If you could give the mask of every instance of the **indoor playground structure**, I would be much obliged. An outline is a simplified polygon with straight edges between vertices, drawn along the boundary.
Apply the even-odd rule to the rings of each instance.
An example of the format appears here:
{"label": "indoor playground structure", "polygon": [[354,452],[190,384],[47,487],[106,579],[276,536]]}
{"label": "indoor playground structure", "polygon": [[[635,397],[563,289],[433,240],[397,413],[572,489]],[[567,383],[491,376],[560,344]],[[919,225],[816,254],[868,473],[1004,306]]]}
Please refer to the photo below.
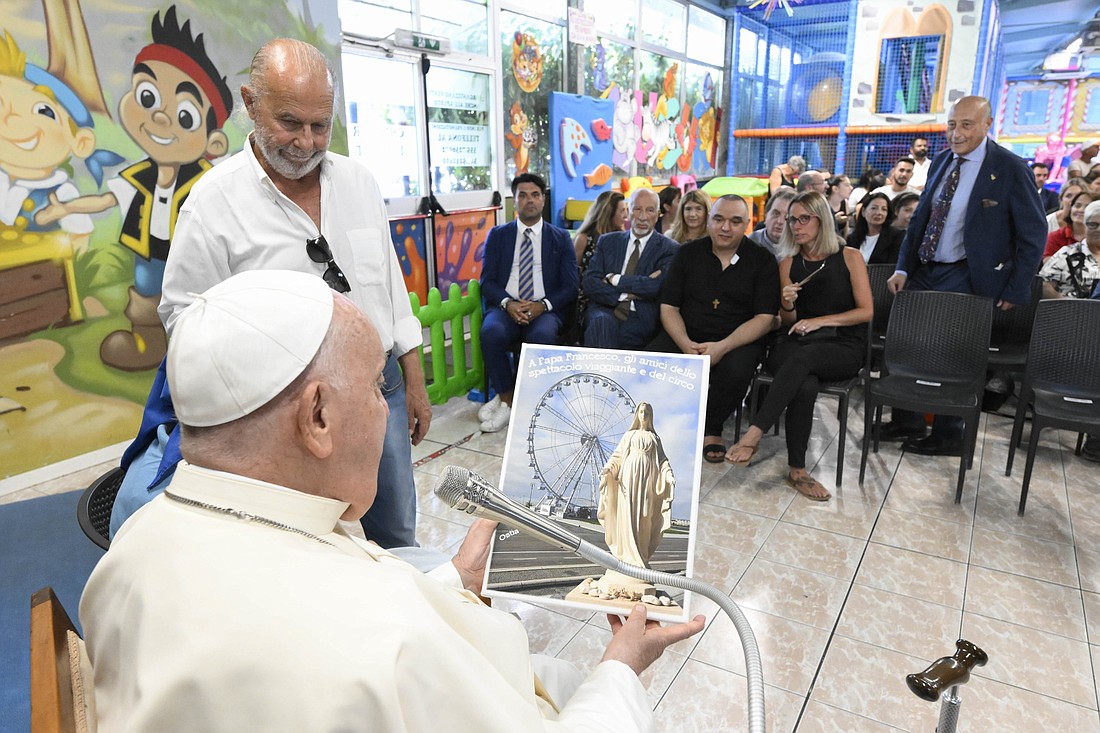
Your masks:
{"label": "indoor playground structure", "polygon": [[857,176],[869,166],[888,171],[917,135],[928,138],[932,154],[943,148],[946,111],[952,100],[975,93],[997,102],[1002,58],[998,8],[995,2],[931,3],[921,8],[903,0],[822,1],[809,0],[768,14],[755,7],[739,8],[734,17],[727,174],[766,174],[774,165],[800,154],[809,166]]}
{"label": "indoor playground structure", "polygon": [[1100,138],[1100,79],[1046,79],[1036,76],[1009,78],[997,109],[996,132],[998,141],[1019,155],[1047,163],[1050,167],[1050,181],[1064,181],[1069,161],[1080,157],[1081,148]]}

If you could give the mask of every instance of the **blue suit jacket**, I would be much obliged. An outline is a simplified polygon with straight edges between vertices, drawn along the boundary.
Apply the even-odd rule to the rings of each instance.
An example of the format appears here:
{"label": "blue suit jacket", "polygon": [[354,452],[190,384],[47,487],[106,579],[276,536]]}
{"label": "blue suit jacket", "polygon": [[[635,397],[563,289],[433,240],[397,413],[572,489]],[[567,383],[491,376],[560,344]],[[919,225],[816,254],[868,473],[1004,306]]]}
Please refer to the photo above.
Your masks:
{"label": "blue suit jacket", "polygon": [[[1046,220],[1035,185],[1033,174],[1022,159],[987,139],[986,157],[980,169],[968,202],[963,230],[964,244],[972,287],[975,294],[1016,304],[1024,304],[1030,301],[1031,284],[1040,264],[1047,234]],[[897,268],[912,276],[921,265],[918,253],[931,213],[936,188],[949,167],[953,155],[949,148],[936,156],[929,171],[925,192],[912,219],[900,251]]]}
{"label": "blue suit jacket", "polygon": [[[575,251],[567,231],[543,221],[541,236],[541,248],[543,287],[554,311],[566,322],[577,298],[579,283],[579,275]],[[515,253],[519,222],[514,221],[494,228],[488,233],[482,265],[481,287],[483,296],[483,305],[486,310],[497,307],[505,297],[517,298],[517,294],[506,291]]]}
{"label": "blue suit jacket", "polygon": [[[634,239],[632,232],[614,232],[600,236],[582,283],[584,292],[592,303],[609,308],[617,307],[621,293],[635,295],[635,315],[654,328],[659,320],[659,308],[658,295],[679,244],[657,232],[653,233],[643,250],[635,275],[621,277],[617,286],[610,285],[603,278],[609,273],[621,273],[627,254],[627,248]],[[662,273],[655,278],[649,276],[658,270]]]}
{"label": "blue suit jacket", "polygon": [[1061,203],[1057,192],[1044,187],[1039,192],[1041,203],[1044,209],[1048,214],[1061,209]]}

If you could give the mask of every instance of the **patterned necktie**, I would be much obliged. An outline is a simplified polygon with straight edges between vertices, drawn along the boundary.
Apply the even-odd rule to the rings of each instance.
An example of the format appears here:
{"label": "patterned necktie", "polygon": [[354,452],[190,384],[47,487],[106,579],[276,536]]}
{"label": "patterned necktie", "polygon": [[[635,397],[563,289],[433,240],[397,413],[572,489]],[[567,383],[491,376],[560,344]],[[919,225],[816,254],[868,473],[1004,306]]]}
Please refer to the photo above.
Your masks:
{"label": "patterned necktie", "polygon": [[959,157],[955,166],[951,171],[939,195],[933,205],[923,238],[918,251],[920,261],[924,265],[932,260],[942,237],[945,223],[960,179],[960,172],[964,159]]}
{"label": "patterned necktie", "polygon": [[525,301],[532,300],[534,296],[533,275],[534,263],[532,233],[532,228],[527,228],[524,232],[524,236],[521,246],[519,264],[519,299]]}
{"label": "patterned necktie", "polygon": [[[634,239],[634,247],[627,261],[624,276],[634,275],[637,269],[640,257],[640,239]],[[614,310],[614,314],[617,319],[621,321],[627,320],[630,309],[630,301],[626,300],[619,303]]]}

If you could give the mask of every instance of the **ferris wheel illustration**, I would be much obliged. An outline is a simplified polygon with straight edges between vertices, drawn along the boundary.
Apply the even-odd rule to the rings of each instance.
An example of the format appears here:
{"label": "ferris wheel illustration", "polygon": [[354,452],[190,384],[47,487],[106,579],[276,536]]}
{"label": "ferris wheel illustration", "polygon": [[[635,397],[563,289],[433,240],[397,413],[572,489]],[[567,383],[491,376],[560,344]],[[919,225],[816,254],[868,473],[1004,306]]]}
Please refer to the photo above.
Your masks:
{"label": "ferris wheel illustration", "polygon": [[559,380],[544,393],[533,411],[527,435],[527,450],[535,484],[547,493],[538,506],[544,514],[594,519],[599,495],[600,473],[632,420],[636,404],[629,393],[615,381],[601,374],[578,373]]}

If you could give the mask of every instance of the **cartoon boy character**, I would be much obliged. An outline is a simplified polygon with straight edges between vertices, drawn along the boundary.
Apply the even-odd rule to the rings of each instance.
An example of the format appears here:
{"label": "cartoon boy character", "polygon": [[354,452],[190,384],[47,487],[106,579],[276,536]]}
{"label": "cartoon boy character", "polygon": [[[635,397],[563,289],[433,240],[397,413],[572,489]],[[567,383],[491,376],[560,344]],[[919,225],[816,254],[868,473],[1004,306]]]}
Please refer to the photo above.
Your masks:
{"label": "cartoon boy character", "polygon": [[133,328],[110,333],[101,344],[100,357],[105,364],[132,372],[156,367],[166,353],[166,337],[157,313],[165,264],[178,212],[197,179],[212,166],[208,160],[228,153],[228,138],[221,129],[233,109],[232,93],[206,52],[202,34],[192,37],[189,20],[180,26],[172,5],[161,20],[159,10],[151,22],[152,43],[138,52],[132,72],[131,87],[119,103],[119,120],[123,128],[149,157],[127,168],[107,183],[110,193],[86,198],[57,207],[49,216],[74,211],[93,213],[118,205],[123,217],[119,243],[135,252],[135,278],[125,313]]}
{"label": "cartoon boy character", "polygon": [[72,235],[77,246],[85,242],[93,227],[90,217],[82,213],[71,213],[42,222],[36,220],[36,216],[53,201],[71,201],[80,195],[64,166],[72,158],[83,159],[98,184],[102,182],[103,166],[117,164],[122,159],[109,151],[97,150],[93,119],[86,105],[69,86],[44,69],[29,63],[11,35],[6,30],[0,44],[0,224],[13,229],[36,232],[61,229]]}

